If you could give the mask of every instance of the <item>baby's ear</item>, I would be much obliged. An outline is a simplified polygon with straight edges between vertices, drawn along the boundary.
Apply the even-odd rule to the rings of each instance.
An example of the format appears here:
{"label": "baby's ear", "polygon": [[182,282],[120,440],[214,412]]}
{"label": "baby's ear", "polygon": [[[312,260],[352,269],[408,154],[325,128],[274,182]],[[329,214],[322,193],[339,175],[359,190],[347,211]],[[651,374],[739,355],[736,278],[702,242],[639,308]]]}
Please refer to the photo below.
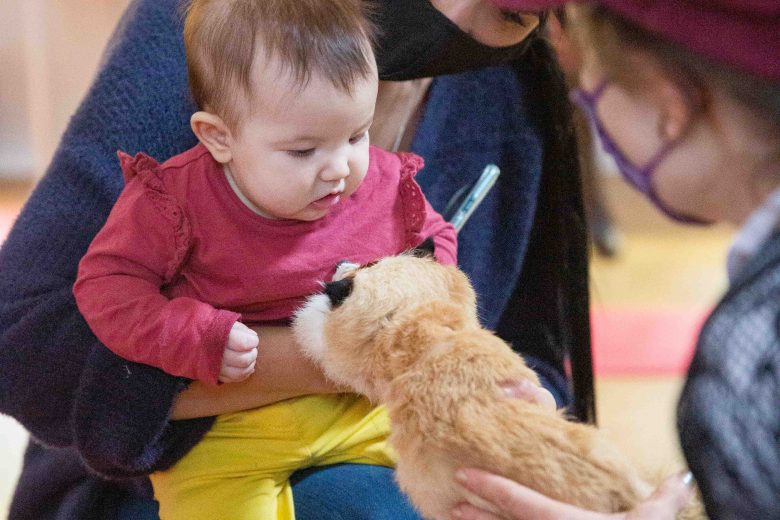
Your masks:
{"label": "baby's ear", "polygon": [[228,126],[218,115],[203,111],[198,111],[191,116],[191,129],[201,143],[206,147],[217,162],[225,164],[232,160],[231,145],[232,135]]}
{"label": "baby's ear", "polygon": [[414,248],[410,251],[413,256],[421,258],[434,257],[435,247],[433,238],[429,236],[420,244]]}

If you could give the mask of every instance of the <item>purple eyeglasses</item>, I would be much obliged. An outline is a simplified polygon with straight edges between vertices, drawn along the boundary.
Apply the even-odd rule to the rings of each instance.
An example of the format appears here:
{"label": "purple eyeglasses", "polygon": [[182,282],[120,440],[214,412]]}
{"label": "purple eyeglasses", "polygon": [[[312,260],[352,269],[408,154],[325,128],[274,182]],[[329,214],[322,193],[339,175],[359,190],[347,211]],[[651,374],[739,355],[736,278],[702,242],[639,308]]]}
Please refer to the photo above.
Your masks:
{"label": "purple eyeglasses", "polygon": [[609,84],[605,79],[590,92],[583,89],[573,89],[570,95],[573,102],[581,108],[600,140],[603,148],[614,160],[619,171],[628,182],[647,197],[651,202],[669,217],[682,223],[703,224],[701,220],[681,215],[667,207],[658,197],[652,183],[652,174],[659,164],[678,143],[680,139],[667,140],[650,160],[643,166],[638,166],[628,159],[607,131],[597,113],[597,105]]}

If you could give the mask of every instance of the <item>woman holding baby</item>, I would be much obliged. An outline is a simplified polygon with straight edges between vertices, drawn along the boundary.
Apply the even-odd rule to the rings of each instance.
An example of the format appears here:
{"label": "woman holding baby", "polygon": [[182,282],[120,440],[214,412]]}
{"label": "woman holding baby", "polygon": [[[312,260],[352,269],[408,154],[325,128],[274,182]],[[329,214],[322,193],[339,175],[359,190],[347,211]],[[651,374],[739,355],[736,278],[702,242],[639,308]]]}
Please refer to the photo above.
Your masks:
{"label": "woman holding baby", "polygon": [[[678,427],[683,450],[711,518],[780,518],[780,253],[780,19],[780,4],[770,0],[722,0],[706,2],[667,0],[600,0],[567,8],[568,21],[584,47],[585,62],[580,74],[581,89],[573,94],[625,178],[671,219],[689,223],[730,222],[740,228],[726,259],[731,287],[704,326],[678,407]],[[675,476],[665,482],[652,498],[632,512],[619,515],[595,514],[556,502],[508,480],[477,470],[465,469],[458,474],[463,486],[497,506],[498,516],[463,503],[453,514],[453,518],[470,520],[507,519],[672,519],[690,497],[690,476]],[[503,7],[530,9],[556,7],[563,2],[536,0],[494,0]]]}
{"label": "woman holding baby", "polygon": [[[255,408],[302,395],[339,393],[318,368],[300,354],[284,325],[260,328],[253,375],[244,382],[207,387],[113,355],[93,336],[75,307],[72,289],[78,262],[110,212],[124,184],[116,156],[117,149],[165,160],[196,145],[189,121],[195,109],[187,89],[180,0],[134,0],[119,25],[88,95],[74,116],[49,169],[25,207],[0,254],[0,410],[17,418],[33,434],[9,518],[111,518],[152,519],[158,516],[146,474],[171,467],[209,429],[214,416]],[[480,318],[525,354],[561,406],[572,402],[563,367],[567,351],[588,354],[586,242],[573,137],[563,85],[548,47],[540,36],[540,14],[499,8],[486,0],[407,0],[377,3],[377,62],[381,80],[377,110],[370,132],[371,143],[395,151],[411,150],[426,158],[426,168],[416,177],[429,201],[441,212],[474,182],[487,162],[496,162],[502,169],[501,179],[459,235],[459,261],[480,292]],[[291,478],[297,518],[401,519],[418,517],[393,483],[392,469],[378,465],[336,464],[295,472]],[[592,394],[587,372],[575,382],[575,412],[582,418],[592,417]],[[147,255],[150,251],[138,246],[132,254]],[[112,320],[122,336],[120,319]]]}

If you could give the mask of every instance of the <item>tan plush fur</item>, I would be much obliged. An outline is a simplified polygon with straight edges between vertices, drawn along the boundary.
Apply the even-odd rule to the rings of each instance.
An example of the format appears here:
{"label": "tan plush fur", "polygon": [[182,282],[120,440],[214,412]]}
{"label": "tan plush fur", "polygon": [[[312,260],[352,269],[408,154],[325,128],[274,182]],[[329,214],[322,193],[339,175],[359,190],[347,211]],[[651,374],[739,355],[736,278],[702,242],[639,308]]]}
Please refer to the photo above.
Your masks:
{"label": "tan plush fur", "polygon": [[340,269],[338,278],[353,278],[351,292],[338,306],[332,306],[326,295],[314,296],[296,316],[294,328],[300,343],[334,381],[353,388],[389,409],[393,431],[390,441],[398,454],[397,481],[426,519],[448,519],[453,506],[467,497],[453,479],[455,469],[464,466],[479,467],[506,476],[556,499],[597,511],[612,512],[628,510],[653,490],[593,427],[569,422],[559,414],[527,401],[503,397],[499,386],[503,381],[527,379],[538,383],[537,377],[507,344],[479,324],[476,313],[475,294],[466,276],[456,268],[442,266],[430,259],[405,255],[387,258],[368,267]]}

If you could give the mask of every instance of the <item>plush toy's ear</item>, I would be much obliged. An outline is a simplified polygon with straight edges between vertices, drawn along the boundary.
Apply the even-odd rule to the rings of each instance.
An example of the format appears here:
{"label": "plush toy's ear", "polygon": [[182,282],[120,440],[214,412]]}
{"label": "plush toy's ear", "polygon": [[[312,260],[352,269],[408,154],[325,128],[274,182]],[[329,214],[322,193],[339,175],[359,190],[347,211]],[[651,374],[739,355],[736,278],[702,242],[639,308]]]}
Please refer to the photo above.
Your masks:
{"label": "plush toy's ear", "polygon": [[326,283],[324,287],[324,293],[329,297],[332,307],[337,307],[351,294],[353,287],[353,278],[350,277]]}
{"label": "plush toy's ear", "polygon": [[411,254],[416,257],[423,258],[429,257],[433,257],[435,250],[435,246],[433,238],[429,236],[420,244],[411,250]]}

